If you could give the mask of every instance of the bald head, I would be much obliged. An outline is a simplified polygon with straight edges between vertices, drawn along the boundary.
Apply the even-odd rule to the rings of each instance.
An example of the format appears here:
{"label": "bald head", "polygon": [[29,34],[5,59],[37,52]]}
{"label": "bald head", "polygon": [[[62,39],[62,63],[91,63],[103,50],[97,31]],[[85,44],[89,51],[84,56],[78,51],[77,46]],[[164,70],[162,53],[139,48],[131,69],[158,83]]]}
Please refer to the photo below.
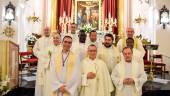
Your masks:
{"label": "bald head", "polygon": [[93,44],[92,44],[88,46],[88,54],[90,59],[94,60],[96,58],[97,52],[97,47]]}
{"label": "bald head", "polygon": [[49,37],[50,35],[50,31],[51,31],[50,27],[45,27],[44,29],[44,33],[43,33],[45,37]]}
{"label": "bald head", "polygon": [[127,34],[127,37],[133,38],[134,34],[134,29],[130,27],[129,26],[126,30]]}
{"label": "bald head", "polygon": [[132,60],[133,51],[130,47],[126,47],[122,49],[124,50],[122,51],[124,58],[126,62],[131,62]]}

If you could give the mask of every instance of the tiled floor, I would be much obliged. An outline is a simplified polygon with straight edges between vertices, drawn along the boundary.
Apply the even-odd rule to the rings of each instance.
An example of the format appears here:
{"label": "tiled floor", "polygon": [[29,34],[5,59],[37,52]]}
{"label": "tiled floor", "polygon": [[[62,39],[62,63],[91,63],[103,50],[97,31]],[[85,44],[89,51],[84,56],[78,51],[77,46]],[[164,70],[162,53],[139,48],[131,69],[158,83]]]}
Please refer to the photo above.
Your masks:
{"label": "tiled floor", "polygon": [[5,96],[34,96],[34,88],[28,88],[20,87],[18,88],[17,88],[9,92],[8,94],[4,95]]}
{"label": "tiled floor", "polygon": [[[6,95],[4,96],[34,96],[35,85],[36,71],[36,67],[35,67],[30,70],[32,71],[28,73],[27,70],[23,71],[22,74],[20,72],[20,76],[19,78],[20,80],[20,84],[19,88],[17,88],[13,90]],[[144,88],[143,92],[144,91],[143,93],[145,93],[141,96],[162,96],[163,93],[164,95],[165,96],[170,96],[170,82],[166,84],[162,84],[153,82],[146,82],[143,87]],[[168,74],[166,74],[165,77],[163,76],[159,77],[161,76],[157,76],[158,78],[165,78],[169,80],[170,80],[170,75]],[[22,77],[22,83],[21,80],[21,75]]]}
{"label": "tiled floor", "polygon": [[[19,83],[20,87],[29,88],[34,88],[35,87],[36,73],[36,67],[32,68],[31,68],[29,73],[27,70],[25,70],[21,73],[20,71],[20,78],[19,76],[20,85]],[[21,81],[21,77],[22,75],[22,79]]]}

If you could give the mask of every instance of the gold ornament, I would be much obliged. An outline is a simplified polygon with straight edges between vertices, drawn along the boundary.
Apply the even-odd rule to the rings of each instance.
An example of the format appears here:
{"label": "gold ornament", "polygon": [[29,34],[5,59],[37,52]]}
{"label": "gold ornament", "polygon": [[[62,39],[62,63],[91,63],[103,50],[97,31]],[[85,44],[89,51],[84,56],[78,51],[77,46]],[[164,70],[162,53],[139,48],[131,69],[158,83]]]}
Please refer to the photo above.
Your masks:
{"label": "gold ornament", "polygon": [[34,15],[36,14],[34,12],[33,16],[30,16],[27,18],[29,23],[30,21],[33,22],[40,22],[40,18]]}
{"label": "gold ornament", "polygon": [[12,27],[8,26],[4,29],[4,32],[3,33],[8,37],[13,37],[13,36],[15,32],[15,31]]}
{"label": "gold ornament", "polygon": [[135,23],[139,24],[147,22],[146,21],[146,19],[141,17],[139,13],[139,17],[135,18]]}

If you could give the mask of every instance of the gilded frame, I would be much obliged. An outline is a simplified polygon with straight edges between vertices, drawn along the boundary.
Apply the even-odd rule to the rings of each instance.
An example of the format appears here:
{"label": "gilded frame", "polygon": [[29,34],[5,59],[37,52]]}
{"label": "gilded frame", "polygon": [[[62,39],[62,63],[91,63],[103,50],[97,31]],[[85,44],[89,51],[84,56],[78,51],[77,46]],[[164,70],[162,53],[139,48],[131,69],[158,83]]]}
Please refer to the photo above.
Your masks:
{"label": "gilded frame", "polygon": [[77,19],[78,15],[77,17],[78,13],[77,11],[78,9],[78,2],[82,1],[87,2],[98,2],[99,9],[98,7],[99,10],[98,17],[99,15],[98,20],[98,29],[96,30],[101,30],[102,26],[101,28],[102,23],[101,18],[102,20],[101,9],[102,5],[101,7],[102,3],[101,5],[101,0],[75,0],[75,17],[74,22],[77,23]]}

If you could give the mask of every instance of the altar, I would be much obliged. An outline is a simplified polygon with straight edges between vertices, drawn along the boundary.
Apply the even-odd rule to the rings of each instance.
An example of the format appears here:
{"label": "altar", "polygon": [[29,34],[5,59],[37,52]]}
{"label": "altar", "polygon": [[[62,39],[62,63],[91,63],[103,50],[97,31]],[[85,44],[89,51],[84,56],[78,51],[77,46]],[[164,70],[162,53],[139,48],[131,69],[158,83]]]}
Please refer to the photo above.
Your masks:
{"label": "altar", "polygon": [[166,74],[162,74],[165,76],[157,75],[156,76],[153,80],[154,81],[148,81],[144,83],[143,88],[142,87],[143,93],[142,91],[143,95],[141,96],[170,96],[170,77],[169,73],[164,73]]}
{"label": "altar", "polygon": [[[52,22],[52,28],[55,28],[57,23],[57,29],[61,32],[70,32],[71,23],[73,23],[77,24],[77,29],[82,29],[84,30],[86,26],[90,26],[92,30],[105,31],[111,31],[116,34],[118,34],[118,27],[117,22],[119,21],[119,25],[122,24],[119,19],[117,13],[117,7],[119,3],[115,0],[73,0],[71,3],[71,0],[61,0],[61,2],[58,2],[58,6],[59,8],[55,11],[51,11],[55,13],[55,12],[59,11],[58,16],[52,16],[52,17],[55,21],[56,17],[58,19],[56,22]],[[63,7],[66,6],[67,3],[67,7]]]}
{"label": "altar", "polygon": [[1,96],[7,92],[17,87],[18,87],[18,82],[19,84],[18,79],[19,81],[18,76],[19,72],[18,74],[19,57],[18,52],[19,54],[19,46],[13,42],[9,40],[0,40],[0,49],[1,47],[0,52],[0,96]]}

